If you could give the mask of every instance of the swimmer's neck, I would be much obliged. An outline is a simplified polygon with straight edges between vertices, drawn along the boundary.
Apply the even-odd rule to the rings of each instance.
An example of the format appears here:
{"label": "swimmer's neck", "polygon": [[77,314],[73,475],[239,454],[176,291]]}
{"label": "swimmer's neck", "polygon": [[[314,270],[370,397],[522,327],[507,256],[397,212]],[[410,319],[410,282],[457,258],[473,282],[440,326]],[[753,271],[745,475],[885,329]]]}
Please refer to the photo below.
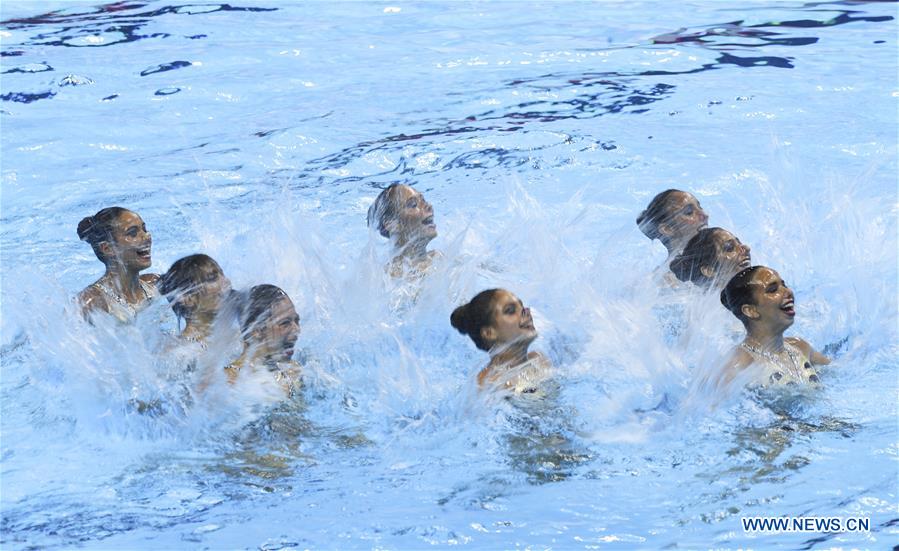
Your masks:
{"label": "swimmer's neck", "polygon": [[279,363],[285,363],[274,357],[277,352],[268,352],[265,348],[249,344],[245,342],[243,351],[241,355],[242,365],[256,367],[264,367],[269,370],[277,369]]}
{"label": "swimmer's neck", "polygon": [[512,367],[523,363],[528,360],[528,344],[512,346],[503,348],[495,353],[491,351],[491,359],[488,367],[494,367],[505,366]]}
{"label": "swimmer's neck", "polygon": [[414,261],[427,259],[430,253],[427,249],[430,239],[425,239],[407,240],[403,237],[399,237],[394,245],[395,253],[394,260],[398,259]]}
{"label": "swimmer's neck", "polygon": [[783,332],[776,332],[768,331],[758,328],[754,328],[748,332],[744,342],[746,345],[751,346],[764,351],[775,352],[781,352],[784,348],[784,343]]}
{"label": "swimmer's neck", "polygon": [[144,297],[140,281],[140,275],[139,271],[129,270],[121,264],[116,262],[112,262],[106,266],[106,271],[100,280],[110,287],[129,303],[138,303],[143,301]]}
{"label": "swimmer's neck", "polygon": [[185,327],[181,333],[182,337],[205,341],[211,334],[216,315],[215,313],[199,312],[195,312],[186,318]]}
{"label": "swimmer's neck", "polygon": [[667,250],[669,258],[665,265],[667,265],[678,255],[682,252],[690,238],[686,239],[660,239],[660,240]]}

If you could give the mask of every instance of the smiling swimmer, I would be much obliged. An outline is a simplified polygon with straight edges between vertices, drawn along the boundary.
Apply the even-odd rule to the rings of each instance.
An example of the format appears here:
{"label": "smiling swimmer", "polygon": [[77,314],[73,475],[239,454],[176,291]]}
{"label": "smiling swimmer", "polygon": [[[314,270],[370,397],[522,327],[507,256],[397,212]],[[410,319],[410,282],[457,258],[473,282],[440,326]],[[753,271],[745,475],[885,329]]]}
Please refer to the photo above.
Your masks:
{"label": "smiling swimmer", "polygon": [[86,317],[94,312],[105,312],[124,322],[132,321],[138,312],[147,306],[158,293],[156,288],[157,274],[140,275],[140,271],[150,268],[152,239],[140,215],[121,207],[107,207],[93,215],[82,219],[77,228],[77,236],[91,245],[97,257],[106,266],[104,275],[79,293],[78,300]]}
{"label": "smiling swimmer", "polygon": [[674,258],[670,264],[671,271],[680,281],[689,282],[705,290],[720,289],[738,272],[751,266],[750,248],[729,232],[723,229],[715,227],[702,229],[688,241],[682,252]]}
{"label": "smiling swimmer", "polygon": [[440,253],[436,251],[428,251],[427,246],[437,235],[432,205],[425,200],[422,194],[407,185],[399,184],[392,184],[381,192],[368,210],[367,221],[369,227],[375,227],[383,237],[389,238],[393,247],[392,258],[389,265],[389,274],[394,277],[399,277],[406,273],[421,274],[427,271],[435,257]]}
{"label": "smiling swimmer", "polygon": [[268,372],[274,380],[289,397],[297,391],[301,384],[301,365],[292,359],[300,329],[298,316],[293,303],[287,294],[281,289],[273,285],[263,284],[250,289],[241,322],[241,331],[244,349],[240,357],[226,368],[229,382],[233,384],[245,375],[254,377]]}
{"label": "smiling swimmer", "polygon": [[743,270],[732,278],[721,293],[721,303],[743,323],[747,333],[742,343],[735,348],[725,366],[721,380],[722,385],[728,384],[750,365],[755,364],[762,369],[754,382],[758,386],[781,385],[791,383],[818,383],[818,376],[813,366],[830,364],[830,360],[801,338],[793,337],[784,338],[783,333],[795,322],[794,294],[775,270],[762,266],[754,266]]}
{"label": "smiling swimmer", "polygon": [[549,359],[539,352],[528,352],[528,347],[538,336],[531,313],[515,295],[503,289],[491,289],[480,292],[468,303],[455,309],[450,317],[451,325],[461,333],[469,336],[477,347],[490,355],[490,363],[478,373],[478,383],[481,388],[489,387],[510,390],[516,393],[534,392],[541,381],[547,378],[552,367]]}

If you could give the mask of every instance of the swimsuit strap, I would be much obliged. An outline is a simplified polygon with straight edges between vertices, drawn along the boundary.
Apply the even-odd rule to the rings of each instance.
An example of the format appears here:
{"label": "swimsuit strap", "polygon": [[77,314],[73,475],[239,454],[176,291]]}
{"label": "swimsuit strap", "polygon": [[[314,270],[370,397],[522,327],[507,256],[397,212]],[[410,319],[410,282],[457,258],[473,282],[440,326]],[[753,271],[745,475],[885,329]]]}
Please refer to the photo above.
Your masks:
{"label": "swimsuit strap", "polygon": [[127,310],[132,315],[137,314],[134,306],[129,303],[102,282],[98,281],[90,285],[99,290],[117,305]]}
{"label": "swimsuit strap", "polygon": [[782,358],[764,350],[755,347],[744,342],[739,345],[752,355],[756,360],[761,359],[777,367],[786,369],[793,377],[799,380],[803,380],[803,354],[797,347],[786,341],[784,341],[784,348],[789,358],[789,363],[784,362]]}
{"label": "swimsuit strap", "polygon": [[130,304],[122,297],[100,281],[94,282],[90,287],[96,288],[112,301],[117,306],[123,308],[130,317],[136,316],[139,307],[150,300],[158,294],[154,285],[143,280],[139,280],[141,290],[145,298],[136,305]]}

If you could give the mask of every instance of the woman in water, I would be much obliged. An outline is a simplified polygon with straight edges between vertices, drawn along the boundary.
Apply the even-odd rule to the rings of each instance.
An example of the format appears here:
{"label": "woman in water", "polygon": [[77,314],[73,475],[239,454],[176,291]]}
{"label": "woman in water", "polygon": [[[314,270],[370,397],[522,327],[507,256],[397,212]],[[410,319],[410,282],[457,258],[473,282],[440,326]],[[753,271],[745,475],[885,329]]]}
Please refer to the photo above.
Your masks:
{"label": "woman in water", "polygon": [[150,267],[152,238],[140,216],[132,211],[119,207],[107,207],[93,215],[85,218],[78,224],[77,234],[80,239],[89,243],[100,261],[105,265],[105,274],[78,294],[78,300],[86,316],[95,312],[105,312],[124,322],[130,321],[158,294],[155,284],[159,276],[155,274],[140,275],[140,272]]}
{"label": "woman in water", "polygon": [[432,205],[425,200],[422,194],[407,185],[399,184],[392,184],[381,192],[368,210],[367,220],[369,227],[376,227],[382,236],[390,239],[394,249],[389,268],[390,275],[397,278],[405,273],[423,274],[430,266],[432,261],[439,253],[435,251],[428,251],[427,246],[437,235]]}
{"label": "woman in water", "polygon": [[249,292],[241,323],[243,351],[240,357],[226,368],[229,382],[233,384],[240,378],[246,376],[259,377],[268,373],[287,395],[291,396],[300,386],[301,365],[292,359],[300,328],[298,315],[291,300],[283,290],[273,285],[264,284],[253,287]]}
{"label": "woman in water", "polygon": [[659,239],[666,248],[670,258],[681,252],[689,240],[701,229],[707,225],[708,217],[695,197],[690,193],[674,189],[670,189],[657,194],[636,220],[639,229],[652,240]]}
{"label": "woman in water", "polygon": [[160,277],[158,284],[159,292],[168,299],[176,316],[186,322],[180,335],[181,339],[198,343],[204,347],[213,330],[214,324],[224,309],[227,300],[233,292],[229,281],[216,261],[205,254],[195,254],[180,259],[173,264],[167,272]]}
{"label": "woman in water", "polygon": [[721,303],[742,322],[746,330],[746,336],[741,344],[734,349],[722,375],[721,383],[726,386],[751,365],[755,364],[761,369],[755,381],[762,386],[807,382],[816,383],[818,378],[813,366],[830,364],[830,360],[812,348],[810,344],[798,337],[783,337],[784,331],[793,324],[795,315],[793,292],[775,270],[762,266],[754,266],[743,270],[732,278],[721,293]]}
{"label": "woman in water", "polygon": [[682,252],[670,263],[671,272],[682,282],[691,282],[702,289],[708,290],[716,287],[720,289],[736,273],[751,266],[750,248],[729,232],[718,227],[702,229],[688,241]]}
{"label": "woman in water", "polygon": [[541,353],[528,351],[529,346],[538,336],[531,313],[515,295],[503,289],[491,289],[480,292],[468,303],[455,309],[450,317],[451,325],[461,333],[469,336],[477,347],[490,355],[490,363],[477,375],[480,388],[488,387],[501,388],[518,393],[535,391],[537,386],[547,375],[552,366],[549,360]]}

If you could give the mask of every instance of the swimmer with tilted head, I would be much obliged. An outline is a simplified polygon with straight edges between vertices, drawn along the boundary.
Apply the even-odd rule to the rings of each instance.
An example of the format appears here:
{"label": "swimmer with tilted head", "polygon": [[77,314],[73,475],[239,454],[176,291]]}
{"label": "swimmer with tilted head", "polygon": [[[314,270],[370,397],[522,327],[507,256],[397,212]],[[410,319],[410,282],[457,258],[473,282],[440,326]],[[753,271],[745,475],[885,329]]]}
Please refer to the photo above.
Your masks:
{"label": "swimmer with tilted head", "polygon": [[755,383],[761,386],[780,385],[791,383],[818,383],[818,376],[813,366],[830,364],[830,360],[801,338],[783,336],[784,332],[794,323],[795,313],[793,292],[775,270],[763,266],[754,266],[743,270],[732,278],[721,293],[721,303],[743,323],[747,333],[742,343],[735,348],[726,364],[721,380],[722,385],[728,384],[750,365],[755,364],[764,369]]}
{"label": "swimmer with tilted head", "polygon": [[158,295],[156,284],[159,277],[156,273],[140,275],[140,272],[150,267],[152,239],[144,222],[138,214],[121,207],[107,207],[93,215],[82,219],[77,228],[77,234],[80,239],[89,243],[97,257],[106,266],[104,275],[79,293],[78,300],[86,317],[94,312],[104,312],[113,316],[122,322],[129,322]]}
{"label": "swimmer with tilted head", "polygon": [[229,383],[235,384],[240,376],[246,373],[254,375],[264,370],[272,374],[274,380],[289,397],[301,386],[301,365],[292,358],[300,330],[299,318],[293,303],[287,294],[277,286],[266,284],[254,286],[249,291],[241,321],[241,331],[244,350],[240,357],[226,368]]}
{"label": "swimmer with tilted head", "polygon": [[690,282],[704,290],[720,289],[738,272],[751,266],[750,248],[728,231],[718,227],[702,229],[688,241],[682,252],[673,259],[669,266],[672,273],[682,282]]}
{"label": "swimmer with tilted head", "polygon": [[185,321],[185,325],[179,336],[181,339],[197,343],[204,347],[213,330],[215,324],[225,309],[226,303],[234,292],[228,279],[217,262],[206,254],[195,254],[177,260],[159,280],[157,289],[168,299],[176,316]]}
{"label": "swimmer with tilted head", "polygon": [[423,195],[409,186],[395,183],[383,190],[368,210],[367,221],[369,227],[375,227],[382,236],[390,239],[394,249],[389,267],[389,274],[394,277],[400,277],[405,273],[422,274],[429,268],[434,258],[440,255],[438,251],[427,251],[427,246],[437,235],[433,207],[424,199]]}
{"label": "swimmer with tilted head", "polygon": [[538,337],[531,313],[515,295],[503,289],[489,289],[479,293],[468,303],[455,309],[450,317],[451,325],[461,333],[469,336],[477,347],[490,355],[490,363],[478,373],[477,381],[481,388],[489,387],[505,389],[518,393],[535,391],[538,384],[547,377],[552,364],[541,352],[528,352],[529,345]]}
{"label": "swimmer with tilted head", "polygon": [[642,233],[652,240],[659,239],[666,248],[670,258],[680,253],[689,240],[701,229],[707,225],[708,217],[696,198],[690,193],[675,189],[668,189],[655,196],[646,208],[635,221]]}

